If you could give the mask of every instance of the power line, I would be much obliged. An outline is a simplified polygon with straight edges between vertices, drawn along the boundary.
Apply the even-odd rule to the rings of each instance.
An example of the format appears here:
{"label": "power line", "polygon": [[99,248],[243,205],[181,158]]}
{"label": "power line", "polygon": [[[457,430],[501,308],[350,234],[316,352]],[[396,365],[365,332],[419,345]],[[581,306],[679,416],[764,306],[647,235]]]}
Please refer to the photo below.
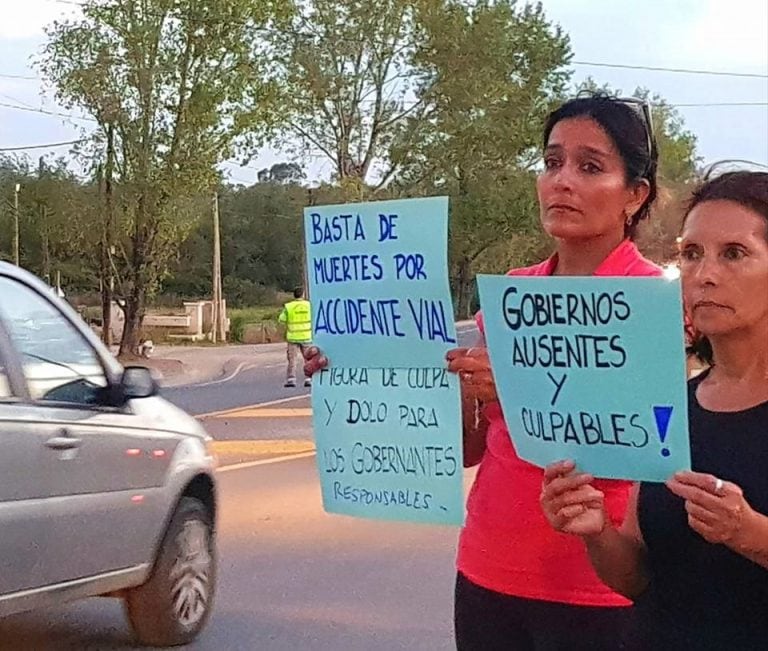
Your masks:
{"label": "power line", "polygon": [[72,115],[43,109],[39,109],[2,102],[0,102],[0,107],[5,108],[29,112],[37,113],[50,116],[60,117],[91,122],[98,122],[95,119],[87,117],[81,117]]}
{"label": "power line", "polygon": [[683,107],[745,107],[768,106],[768,102],[714,102],[710,103],[687,103],[672,104],[670,105],[676,108]]}
{"label": "power line", "polygon": [[18,75],[14,74],[0,73],[0,78],[6,79],[23,80],[38,81],[39,79],[38,77],[32,76]]}
{"label": "power line", "polygon": [[4,148],[0,148],[0,152],[19,151],[50,148],[58,147],[76,144],[87,141],[87,138],[77,140],[44,144],[24,146]]}
{"label": "power line", "polygon": [[[623,69],[690,74],[768,79],[768,74],[708,70],[624,64],[586,61],[571,61],[572,65],[588,66]],[[227,23],[255,27],[245,21],[235,21],[227,16],[209,16],[203,17],[192,17],[196,22]],[[49,1],[71,6],[86,7],[87,3],[75,0],[49,0]],[[317,35],[293,30],[283,30],[294,36],[312,38],[316,39]],[[256,30],[265,32],[279,34],[280,30],[268,27],[256,28]],[[342,39],[335,40],[358,43],[368,43],[373,42],[365,39]],[[145,12],[155,17],[162,17],[161,13]]]}
{"label": "power line", "polygon": [[4,97],[6,99],[31,109],[35,108],[28,103],[17,98],[0,92],[0,97]]}
{"label": "power line", "polygon": [[733,77],[752,78],[768,79],[768,74],[735,72],[729,71],[722,71],[695,69],[678,68],[654,66],[606,63],[602,62],[572,61],[572,65],[625,69],[636,70],[642,70],[688,74],[723,76]]}

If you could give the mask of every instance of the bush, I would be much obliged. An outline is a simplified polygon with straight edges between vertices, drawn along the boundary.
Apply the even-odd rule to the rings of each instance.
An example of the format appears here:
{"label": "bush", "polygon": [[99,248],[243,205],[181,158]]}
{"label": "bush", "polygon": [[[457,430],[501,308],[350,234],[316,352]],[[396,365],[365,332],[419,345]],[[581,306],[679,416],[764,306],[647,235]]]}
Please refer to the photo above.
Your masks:
{"label": "bush", "polygon": [[230,338],[233,342],[242,343],[247,323],[245,316],[241,314],[230,316],[230,329],[229,334]]}

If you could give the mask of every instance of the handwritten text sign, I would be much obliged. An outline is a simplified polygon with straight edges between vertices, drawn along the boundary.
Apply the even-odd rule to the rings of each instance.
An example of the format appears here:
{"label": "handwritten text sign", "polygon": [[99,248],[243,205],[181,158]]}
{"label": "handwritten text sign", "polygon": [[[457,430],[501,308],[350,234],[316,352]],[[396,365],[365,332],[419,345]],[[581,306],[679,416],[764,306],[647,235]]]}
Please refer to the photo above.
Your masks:
{"label": "handwritten text sign", "polygon": [[463,521],[463,501],[460,404],[457,377],[447,372],[443,364],[442,368],[328,368],[315,376],[312,392],[313,421],[324,507],[329,512],[369,518],[460,525]]}
{"label": "handwritten text sign", "polygon": [[573,459],[580,469],[600,477],[663,482],[675,471],[690,468],[685,363],[680,282],[657,278],[539,278],[507,276],[480,276],[478,280],[487,342],[502,407],[518,456],[540,467],[561,459]]}
{"label": "handwritten text sign", "polygon": [[447,197],[428,198],[341,205],[307,207],[304,213],[308,271],[313,320],[313,340],[337,366],[398,367],[420,365],[432,365],[443,358],[446,351],[457,345],[447,275]]}

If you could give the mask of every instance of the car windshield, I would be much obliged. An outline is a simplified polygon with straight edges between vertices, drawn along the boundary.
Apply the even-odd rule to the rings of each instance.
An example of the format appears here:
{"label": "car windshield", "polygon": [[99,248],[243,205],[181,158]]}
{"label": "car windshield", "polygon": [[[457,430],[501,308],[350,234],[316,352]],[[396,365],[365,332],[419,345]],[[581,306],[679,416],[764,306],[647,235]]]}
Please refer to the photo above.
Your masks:
{"label": "car windshield", "polygon": [[29,392],[34,399],[92,404],[98,401],[101,389],[107,385],[103,367],[94,349],[57,307],[31,288],[8,278],[0,278],[0,315],[10,334],[13,343],[20,356]]}

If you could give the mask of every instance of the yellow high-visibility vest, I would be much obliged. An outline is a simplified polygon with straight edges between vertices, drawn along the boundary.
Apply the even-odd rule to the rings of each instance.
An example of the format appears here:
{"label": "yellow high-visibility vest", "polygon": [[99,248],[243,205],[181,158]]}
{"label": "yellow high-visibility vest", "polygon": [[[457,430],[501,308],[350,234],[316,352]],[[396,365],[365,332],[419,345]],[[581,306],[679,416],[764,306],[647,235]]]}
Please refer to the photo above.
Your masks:
{"label": "yellow high-visibility vest", "polygon": [[279,321],[286,324],[286,341],[293,343],[309,343],[312,339],[311,314],[310,302],[305,299],[297,299],[284,305],[284,307],[279,317]]}

